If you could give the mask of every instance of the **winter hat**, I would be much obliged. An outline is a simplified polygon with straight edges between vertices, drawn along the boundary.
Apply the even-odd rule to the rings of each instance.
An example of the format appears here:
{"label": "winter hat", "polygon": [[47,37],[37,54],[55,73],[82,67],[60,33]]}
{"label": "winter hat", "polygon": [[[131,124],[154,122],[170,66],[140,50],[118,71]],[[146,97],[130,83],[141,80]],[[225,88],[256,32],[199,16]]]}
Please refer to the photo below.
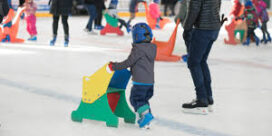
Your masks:
{"label": "winter hat", "polygon": [[251,1],[249,0],[245,3],[245,7],[252,7],[253,5]]}

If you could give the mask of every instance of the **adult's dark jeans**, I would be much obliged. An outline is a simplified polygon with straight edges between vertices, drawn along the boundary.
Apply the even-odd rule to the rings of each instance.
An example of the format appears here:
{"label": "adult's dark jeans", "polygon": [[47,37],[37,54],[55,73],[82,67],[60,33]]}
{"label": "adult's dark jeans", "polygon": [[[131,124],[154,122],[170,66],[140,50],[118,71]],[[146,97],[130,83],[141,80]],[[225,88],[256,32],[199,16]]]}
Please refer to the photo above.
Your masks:
{"label": "adult's dark jeans", "polygon": [[[68,19],[68,15],[61,15],[62,21],[64,32],[66,36],[69,36],[69,28]],[[60,15],[53,15],[53,32],[54,36],[56,36],[58,32],[58,27]]]}
{"label": "adult's dark jeans", "polygon": [[137,110],[141,107],[145,105],[149,105],[149,100],[153,95],[153,90],[154,86],[152,85],[133,85],[133,86],[131,90],[130,100],[131,104],[133,107],[136,113],[137,111]]}
{"label": "adult's dark jeans", "polygon": [[211,49],[214,42],[217,38],[218,36],[219,30],[207,30],[193,29],[191,42],[189,46],[188,62],[188,67],[191,73],[192,78],[194,83],[197,97],[197,99],[203,101],[203,102],[208,103],[208,97],[212,97],[211,80],[211,78],[209,68],[207,62],[208,57]]}
{"label": "adult's dark jeans", "polygon": [[96,7],[97,9],[96,8],[97,16],[95,20],[95,25],[100,26],[102,25],[101,21],[102,22],[103,13],[102,15],[103,11],[103,7]]}
{"label": "adult's dark jeans", "polygon": [[85,8],[86,8],[90,17],[87,24],[86,28],[90,31],[92,31],[93,22],[97,16],[96,11],[96,6],[93,4],[85,4]]}

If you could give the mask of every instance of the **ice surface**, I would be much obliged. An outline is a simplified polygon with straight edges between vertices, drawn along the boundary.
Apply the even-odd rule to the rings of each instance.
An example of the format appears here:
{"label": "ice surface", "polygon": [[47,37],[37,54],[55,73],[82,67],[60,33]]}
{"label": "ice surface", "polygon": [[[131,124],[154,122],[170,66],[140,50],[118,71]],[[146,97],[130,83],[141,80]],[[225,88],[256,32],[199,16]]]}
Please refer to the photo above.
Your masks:
{"label": "ice surface", "polygon": [[[143,131],[134,125],[126,124],[120,119],[119,128],[108,128],[103,122],[84,120],[82,124],[71,121],[70,116],[71,112],[77,108],[81,99],[82,85],[82,77],[93,73],[107,62],[112,61],[120,61],[126,58],[131,48],[131,38],[130,34],[120,37],[115,35],[95,36],[86,34],[83,30],[88,19],[87,17],[69,17],[71,40],[69,49],[63,47],[64,38],[61,22],[59,28],[59,33],[56,47],[50,47],[49,42],[51,35],[52,18],[38,18],[37,24],[38,32],[38,41],[21,44],[12,44],[0,43],[0,124],[0,136],[109,136],[140,136],[144,135],[163,136],[190,136],[194,135],[207,136],[272,136],[272,119],[271,115],[272,109],[272,79],[272,43],[256,47],[253,43],[249,47],[239,46],[231,46],[223,44],[223,39],[227,35],[223,28],[218,38],[212,49],[209,60],[213,83],[212,83],[215,101],[214,112],[206,116],[185,114],[181,110],[182,103],[190,101],[195,97],[194,88],[190,74],[185,63],[179,62],[174,63],[156,62],[155,67],[155,93],[151,101],[152,111],[156,119],[153,123],[151,131]],[[162,31],[155,30],[154,34],[157,40],[168,40],[176,24],[171,23]],[[182,34],[182,30],[180,26],[174,53],[180,55],[186,53]],[[19,37],[27,39],[26,24],[23,20],[21,24]],[[146,18],[138,18],[132,23],[144,22]],[[129,97],[131,81],[126,91]],[[268,23],[269,31],[272,32],[271,22]],[[258,32],[259,38],[262,33]]]}

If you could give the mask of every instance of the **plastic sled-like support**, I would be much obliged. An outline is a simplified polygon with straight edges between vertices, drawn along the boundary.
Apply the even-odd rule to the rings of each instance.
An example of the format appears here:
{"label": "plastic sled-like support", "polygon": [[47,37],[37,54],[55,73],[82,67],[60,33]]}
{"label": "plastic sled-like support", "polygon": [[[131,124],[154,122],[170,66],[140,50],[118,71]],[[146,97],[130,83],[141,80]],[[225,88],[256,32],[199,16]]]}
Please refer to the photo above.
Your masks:
{"label": "plastic sled-like support", "polygon": [[102,121],[106,122],[106,125],[110,127],[118,127],[118,117],[122,117],[126,123],[131,123],[135,124],[136,116],[131,110],[128,105],[126,101],[125,92],[126,87],[131,76],[130,72],[127,70],[122,70],[109,73],[107,69],[107,64],[100,69],[90,77],[86,76],[83,79],[83,86],[82,99],[80,104],[77,110],[72,112],[71,117],[72,120],[78,122],[82,122],[83,119],[88,119],[93,120]]}
{"label": "plastic sled-like support", "polygon": [[182,58],[180,56],[172,55],[172,51],[173,52],[176,40],[176,37],[178,26],[180,22],[180,20],[178,20],[176,24],[175,28],[170,38],[167,42],[162,41],[158,41],[154,38],[152,42],[152,43],[156,44],[157,48],[157,52],[156,59],[158,61],[171,61],[173,62],[178,61]]}
{"label": "plastic sled-like support", "polygon": [[10,42],[15,43],[21,43],[25,41],[22,39],[17,38],[17,36],[19,28],[20,17],[24,11],[26,9],[24,8],[18,8],[16,15],[15,14],[14,10],[12,9],[10,9],[8,14],[3,24],[10,22],[12,23],[11,27],[3,27],[1,24],[0,29],[0,36],[1,34],[0,38],[1,42],[4,38],[6,38],[7,34],[10,38]]}
{"label": "plastic sled-like support", "polygon": [[[151,17],[150,13],[149,15],[149,10],[148,6],[146,2],[141,2],[144,4],[145,8],[146,17],[148,25],[152,28],[150,29],[155,29],[156,28],[157,20]],[[171,22],[170,19],[166,18],[162,18],[164,19],[160,20],[159,25],[162,30],[166,24]]]}
{"label": "plastic sled-like support", "polygon": [[105,16],[104,14],[107,23],[106,25],[100,32],[101,35],[106,35],[107,33],[111,33],[116,34],[120,36],[123,36],[124,34],[124,33],[118,26],[118,19],[115,18],[106,13]]}
{"label": "plastic sled-like support", "polygon": [[237,17],[238,17],[242,15],[244,11],[244,6],[241,5],[240,2],[237,1],[233,8],[231,13],[232,13],[233,17],[234,16],[236,17],[233,19],[232,19],[230,24],[225,26],[225,28],[228,34],[228,39],[224,38],[224,43],[227,44],[232,45],[236,45],[240,43],[241,43],[241,38],[240,40],[235,37],[237,36],[235,36],[238,31],[240,34],[240,36],[243,32],[244,34],[244,35],[240,37],[244,37],[243,38],[242,42],[243,41],[245,36],[246,36],[247,31],[247,27],[245,30],[246,32],[241,31],[241,27],[244,27],[241,25],[244,25],[243,21],[234,19]]}

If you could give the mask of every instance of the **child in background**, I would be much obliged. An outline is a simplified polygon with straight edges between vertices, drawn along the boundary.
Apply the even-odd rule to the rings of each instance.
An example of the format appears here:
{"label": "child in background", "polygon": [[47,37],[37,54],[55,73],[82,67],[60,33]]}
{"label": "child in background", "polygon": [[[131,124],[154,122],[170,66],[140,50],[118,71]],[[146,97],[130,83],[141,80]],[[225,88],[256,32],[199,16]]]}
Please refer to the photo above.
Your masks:
{"label": "child in background", "polygon": [[24,7],[26,8],[25,13],[25,17],[27,24],[27,30],[30,35],[30,38],[28,40],[32,41],[36,41],[37,39],[36,21],[36,17],[35,14],[37,9],[37,5],[35,4],[33,0],[26,0],[25,4],[24,2]]}
{"label": "child in background", "polygon": [[159,3],[159,0],[154,0],[149,6],[149,10],[150,8],[149,13],[150,14],[152,18],[157,20],[156,27],[158,29],[160,29],[160,25],[159,25],[161,18],[162,20],[161,15]]}
{"label": "child in background", "polygon": [[116,63],[110,63],[108,67],[112,70],[121,70],[130,67],[132,75],[133,85],[130,96],[130,100],[131,104],[136,112],[138,113],[140,118],[137,122],[140,128],[147,128],[154,117],[151,113],[150,107],[149,100],[153,95],[154,81],[154,63],[156,55],[156,45],[151,43],[153,35],[150,27],[145,23],[137,23],[132,29],[132,34],[133,38],[132,49],[130,54],[128,58],[122,62]]}
{"label": "child in background", "polygon": [[146,2],[146,0],[130,0],[129,8],[130,16],[129,20],[128,20],[127,24],[130,26],[131,21],[135,18],[137,10],[137,7],[138,3],[142,2]]}
{"label": "child in background", "polygon": [[[258,3],[256,7],[257,9],[259,18],[262,24],[261,28],[263,33],[263,39],[261,40],[262,44],[264,41],[265,45],[267,42],[271,42],[271,38],[269,33],[267,29],[267,23],[269,20],[269,16],[266,10],[267,5],[266,4],[263,0],[258,0]],[[266,36],[267,34],[267,38]]]}
{"label": "child in background", "polygon": [[119,18],[117,14],[118,14],[117,8],[118,2],[118,0],[111,0],[109,7],[106,11],[106,13],[107,13],[112,17],[117,19],[120,24],[119,28],[122,29],[123,26],[125,26],[128,33],[131,31],[130,27],[129,27],[125,21],[126,20],[124,20],[120,18]]}
{"label": "child in background", "polygon": [[247,37],[246,41],[242,44],[245,45],[249,45],[250,43],[251,37],[253,36],[255,40],[257,47],[259,44],[259,39],[256,35],[254,31],[257,28],[258,24],[258,18],[256,10],[253,5],[251,1],[250,0],[246,2],[245,5],[244,15],[241,15],[243,16],[236,18],[238,19],[242,18],[243,20],[245,17],[247,25],[248,28]]}

